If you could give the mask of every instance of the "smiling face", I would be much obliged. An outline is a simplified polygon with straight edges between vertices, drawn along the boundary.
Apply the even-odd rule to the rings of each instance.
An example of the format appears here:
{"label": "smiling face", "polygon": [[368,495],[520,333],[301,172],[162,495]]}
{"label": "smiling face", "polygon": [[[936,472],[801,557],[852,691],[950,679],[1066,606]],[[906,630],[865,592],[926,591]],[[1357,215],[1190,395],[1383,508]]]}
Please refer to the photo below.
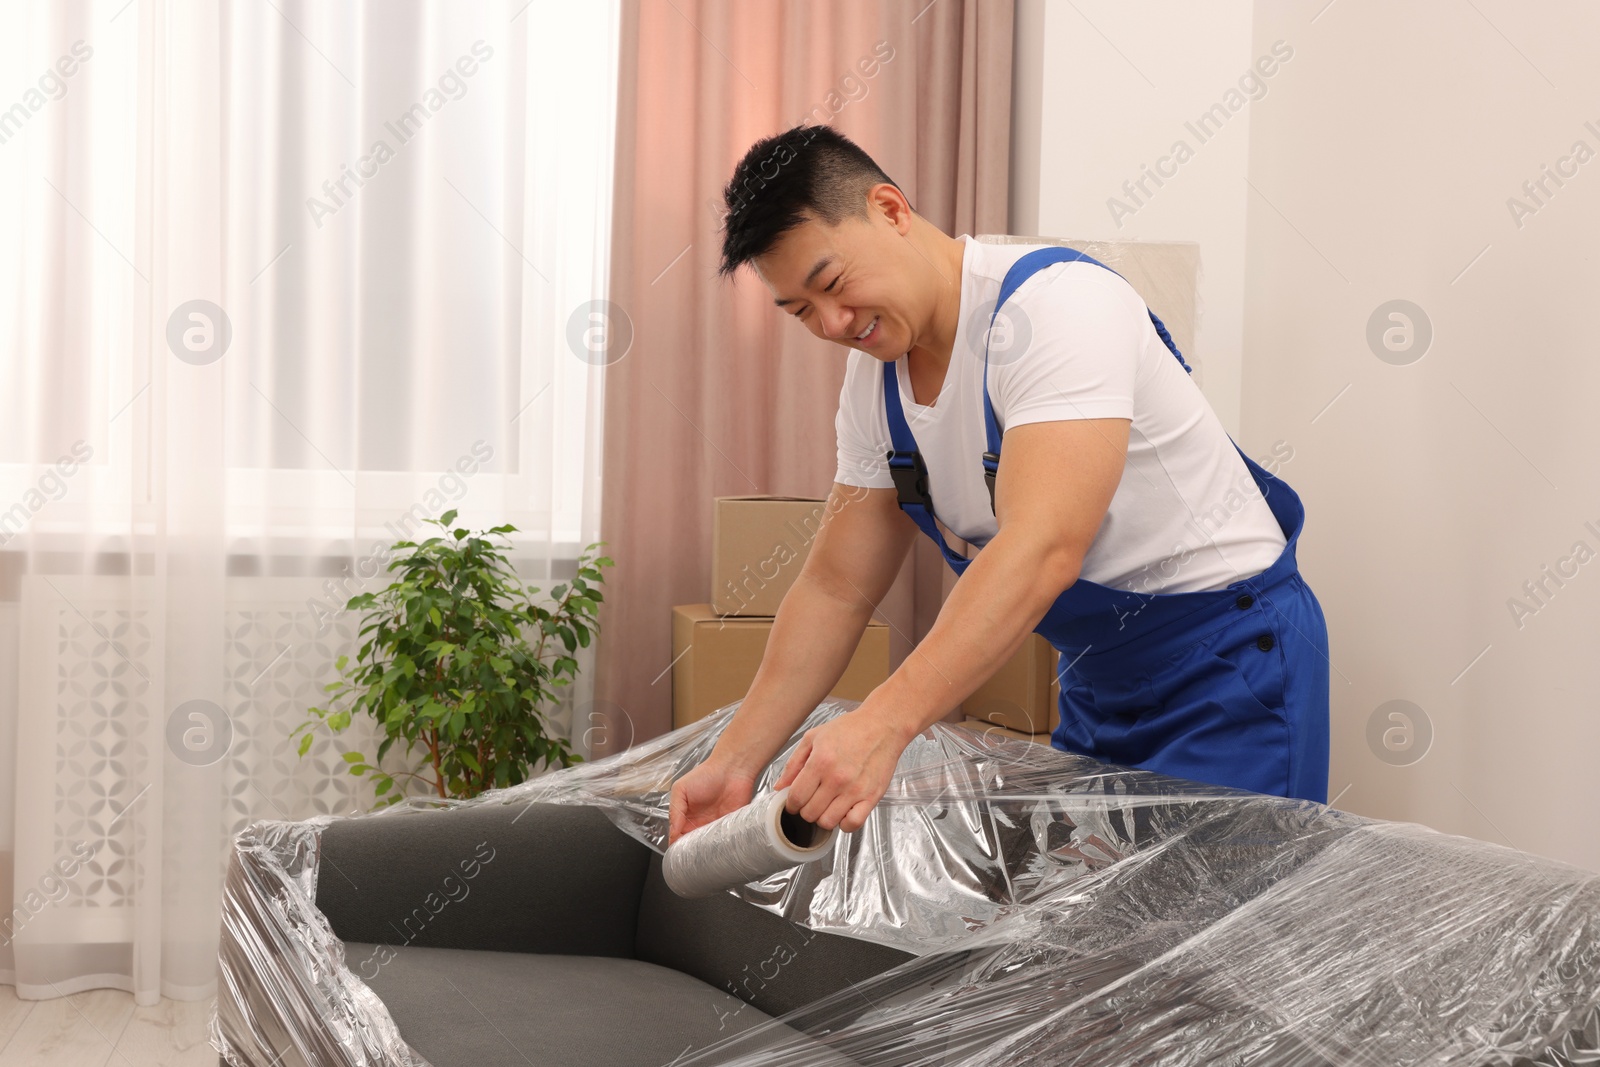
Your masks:
{"label": "smiling face", "polygon": [[847,217],[835,225],[812,217],[783,234],[768,253],[752,260],[752,265],[772,293],[778,308],[796,317],[816,336],[891,362],[909,350],[926,335],[932,301],[926,292],[926,259],[909,237],[914,217],[900,190],[887,183],[872,187],[866,217]]}

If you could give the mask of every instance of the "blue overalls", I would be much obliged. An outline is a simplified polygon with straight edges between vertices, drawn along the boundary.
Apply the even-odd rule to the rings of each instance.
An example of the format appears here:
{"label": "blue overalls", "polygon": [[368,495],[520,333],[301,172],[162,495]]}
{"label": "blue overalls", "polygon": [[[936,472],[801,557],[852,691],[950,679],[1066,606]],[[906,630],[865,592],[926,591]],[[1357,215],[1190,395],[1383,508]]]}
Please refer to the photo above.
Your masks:
{"label": "blue overalls", "polygon": [[[1238,450],[1284,533],[1287,544],[1270,568],[1219,590],[1158,594],[1118,590],[1080,578],[1057,598],[1034,629],[1060,652],[1060,722],[1051,735],[1052,746],[1105,762],[1269,794],[1326,802],[1329,753],[1329,667],[1326,624],[1320,606],[1298,571],[1295,552],[1305,513],[1295,491]],[[936,525],[923,462],[902,408],[894,362],[883,363],[883,384],[892,449],[888,456],[901,507],[936,544],[958,576],[971,561],[951,550]],[[995,314],[1027,277],[1055,262],[1079,260],[1106,266],[1073,248],[1049,247],[1025,254],[1008,271],[999,290]],[[982,458],[992,503],[1002,437],[987,387],[988,351],[985,347],[984,395],[988,453]],[[1163,323],[1152,310],[1149,316],[1163,342],[1189,371]]]}

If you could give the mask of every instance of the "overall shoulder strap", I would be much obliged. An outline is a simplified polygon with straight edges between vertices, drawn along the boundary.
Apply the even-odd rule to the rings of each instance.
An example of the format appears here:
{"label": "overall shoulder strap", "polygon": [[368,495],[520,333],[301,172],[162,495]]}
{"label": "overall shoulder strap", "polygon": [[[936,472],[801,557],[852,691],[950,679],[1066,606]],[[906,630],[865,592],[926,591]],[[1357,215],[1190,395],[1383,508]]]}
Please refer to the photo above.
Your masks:
{"label": "overall shoulder strap", "polygon": [[918,451],[914,436],[904,415],[904,411],[900,396],[895,363],[891,361],[884,361],[882,369],[883,387],[888,425],[893,449],[898,452],[913,453]]}
{"label": "overall shoulder strap", "polygon": [[[985,338],[983,389],[986,441],[988,449],[982,460],[993,508],[995,477],[997,473],[1002,434],[994,409],[987,382],[990,338],[1001,307],[1030,276],[1049,266],[1060,262],[1085,261],[1112,270],[1104,264],[1083,252],[1064,246],[1048,246],[1025,254],[1015,261],[1003,278]],[[1149,315],[1158,335],[1186,372],[1192,373],[1172,339],[1168,330],[1154,311],[1150,310]]]}
{"label": "overall shoulder strap", "polygon": [[882,376],[885,409],[892,447],[887,454],[887,463],[896,488],[898,504],[913,520],[919,528],[937,544],[946,560],[958,570],[965,565],[965,559],[950,549],[934,519],[933,505],[928,486],[928,472],[904,413],[900,395],[895,363],[887,360],[883,365]]}

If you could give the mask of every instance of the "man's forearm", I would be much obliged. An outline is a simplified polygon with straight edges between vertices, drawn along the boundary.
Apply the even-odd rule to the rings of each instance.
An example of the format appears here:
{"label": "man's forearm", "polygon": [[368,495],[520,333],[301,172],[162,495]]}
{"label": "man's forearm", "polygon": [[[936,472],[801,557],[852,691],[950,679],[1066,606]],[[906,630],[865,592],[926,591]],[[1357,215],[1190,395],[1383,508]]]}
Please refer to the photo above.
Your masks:
{"label": "man's forearm", "polygon": [[750,773],[759,773],[844,673],[874,608],[864,597],[855,602],[842,600],[802,573],[786,594],[777,613],[758,672],[744,700],[719,739],[713,757]]}
{"label": "man's forearm", "polygon": [[1063,589],[1075,582],[1082,561],[1046,543],[1019,538],[1007,541],[1004,531],[989,542],[967,568],[942,606],[933,628],[898,669],[874,694],[872,713],[885,716],[906,742],[953,710],[1014,655]]}

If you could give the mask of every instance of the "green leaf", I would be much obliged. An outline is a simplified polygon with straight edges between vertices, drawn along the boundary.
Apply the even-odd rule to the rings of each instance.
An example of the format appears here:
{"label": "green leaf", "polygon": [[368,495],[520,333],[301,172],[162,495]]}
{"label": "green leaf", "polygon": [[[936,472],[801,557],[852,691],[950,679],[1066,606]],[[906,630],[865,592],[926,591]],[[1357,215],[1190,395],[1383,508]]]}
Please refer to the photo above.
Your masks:
{"label": "green leaf", "polygon": [[[326,684],[327,708],[308,710],[305,721],[289,732],[302,756],[313,747],[317,722],[336,734],[363,715],[381,728],[376,758],[370,762],[356,752],[340,756],[351,773],[372,780],[377,808],[402,800],[405,790],[379,764],[394,757],[393,746],[402,741],[411,772],[432,779],[434,752],[448,793],[468,797],[488,786],[523,782],[542,769],[576,761],[564,743],[548,731],[545,715],[579,673],[575,649],[592,645],[596,633],[603,568],[613,563],[607,557],[589,558],[604,542],[590,544],[576,562],[575,576],[544,593],[523,583],[506,556],[515,527],[507,524],[479,532],[453,528],[455,510],[426,521],[443,535],[395,542],[386,561],[387,587],[350,597],[350,606],[361,610],[357,653],[336,660],[337,680]],[[417,746],[426,753],[417,764]]]}

